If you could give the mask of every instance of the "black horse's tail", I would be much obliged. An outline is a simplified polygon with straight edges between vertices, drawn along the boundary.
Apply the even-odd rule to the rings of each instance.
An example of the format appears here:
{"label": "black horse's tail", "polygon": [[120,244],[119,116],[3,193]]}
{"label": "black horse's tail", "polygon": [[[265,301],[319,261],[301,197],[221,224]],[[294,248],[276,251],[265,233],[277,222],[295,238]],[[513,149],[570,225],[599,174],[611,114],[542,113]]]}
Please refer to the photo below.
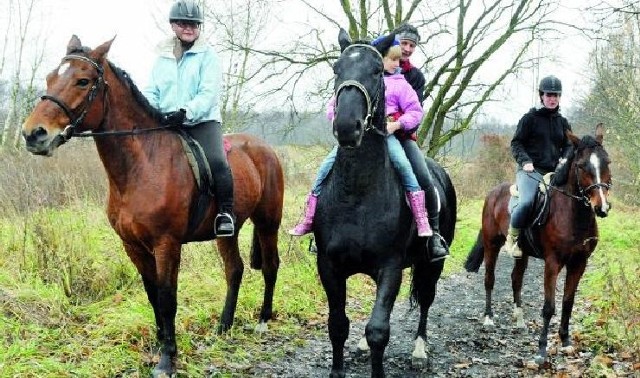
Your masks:
{"label": "black horse's tail", "polygon": [[254,269],[258,270],[262,269],[262,250],[259,242],[258,235],[255,225],[254,224],[253,231],[250,261],[250,267]]}
{"label": "black horse's tail", "polygon": [[472,248],[465,262],[464,266],[467,272],[475,272],[477,273],[484,260],[484,248],[482,238],[482,230],[480,230],[478,234],[477,239],[475,244]]}

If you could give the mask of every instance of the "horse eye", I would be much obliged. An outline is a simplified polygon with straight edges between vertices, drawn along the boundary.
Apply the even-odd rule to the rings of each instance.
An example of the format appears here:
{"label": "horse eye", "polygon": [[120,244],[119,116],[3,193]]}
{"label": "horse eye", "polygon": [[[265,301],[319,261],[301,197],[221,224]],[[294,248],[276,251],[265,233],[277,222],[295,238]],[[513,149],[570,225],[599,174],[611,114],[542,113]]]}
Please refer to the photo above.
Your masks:
{"label": "horse eye", "polygon": [[87,79],[80,79],[77,81],[77,85],[81,87],[85,87],[91,82]]}

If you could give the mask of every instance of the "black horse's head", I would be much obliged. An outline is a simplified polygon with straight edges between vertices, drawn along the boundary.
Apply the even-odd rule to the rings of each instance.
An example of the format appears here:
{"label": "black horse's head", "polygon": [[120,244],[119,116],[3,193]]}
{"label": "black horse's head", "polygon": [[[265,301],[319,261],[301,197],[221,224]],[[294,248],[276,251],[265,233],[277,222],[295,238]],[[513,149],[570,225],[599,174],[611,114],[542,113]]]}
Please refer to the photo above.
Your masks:
{"label": "black horse's head", "polygon": [[341,49],[341,55],[334,65],[335,81],[334,87],[335,107],[335,116],[333,122],[333,133],[339,144],[344,147],[355,147],[359,146],[365,131],[374,130],[381,134],[386,134],[384,118],[385,112],[384,105],[383,56],[392,44],[396,35],[391,34],[378,43],[375,47],[366,42],[359,42],[353,43],[345,30],[341,29],[339,35],[339,42]]}

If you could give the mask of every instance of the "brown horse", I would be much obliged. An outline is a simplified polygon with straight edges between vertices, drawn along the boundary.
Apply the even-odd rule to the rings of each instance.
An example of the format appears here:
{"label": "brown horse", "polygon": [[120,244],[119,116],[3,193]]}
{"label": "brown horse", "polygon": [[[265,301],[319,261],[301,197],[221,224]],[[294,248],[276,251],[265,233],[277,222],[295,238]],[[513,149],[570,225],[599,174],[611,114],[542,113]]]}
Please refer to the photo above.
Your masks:
{"label": "brown horse", "polygon": [[[546,222],[522,232],[519,243],[524,253],[523,259],[516,259],[511,276],[514,302],[514,316],[519,327],[524,327],[521,303],[521,290],[529,256],[540,257],[544,260],[544,305],[542,311],[543,325],[539,340],[539,348],[535,361],[540,365],[547,357],[547,338],[550,320],[555,312],[555,295],[557,279],[562,268],[566,267],[566,275],[559,332],[563,352],[573,353],[572,342],[569,333],[569,322],[578,285],[587,265],[587,260],[594,250],[598,241],[598,232],[596,216],[606,217],[611,206],[608,200],[611,178],[609,167],[610,159],[602,145],[603,137],[603,124],[597,124],[595,137],[587,136],[580,139],[570,132],[566,133],[574,145],[575,154],[569,163],[567,183],[562,187],[551,187],[549,215]],[[477,272],[484,259],[486,300],[484,326],[493,326],[493,313],[491,304],[497,258],[501,247],[505,242],[510,220],[508,208],[510,197],[509,183],[503,183],[490,191],[484,202],[482,225],[477,241],[466,260],[465,267],[469,272]],[[529,237],[524,236],[530,231]]]}
{"label": "brown horse", "polygon": [[[178,135],[173,131],[158,126],[161,114],[151,107],[126,73],[107,60],[107,55],[113,40],[106,42],[93,50],[83,46],[77,37],[73,35],[67,47],[67,53],[60,64],[47,77],[47,93],[24,122],[23,133],[28,151],[40,155],[51,155],[56,148],[72,136],[93,136],[109,180],[107,213],[110,223],[122,240],[125,250],[140,274],[149,300],[154,311],[161,356],[153,376],[174,374],[177,350],[175,336],[175,318],[177,307],[177,284],[182,244],[193,241],[215,239],[213,219],[217,212],[215,201],[206,201],[209,205],[200,214],[200,221],[190,226],[200,194]],[[282,168],[274,150],[257,138],[248,135],[234,134],[226,137],[231,145],[228,157],[234,180],[234,210],[239,228],[249,218],[254,224],[251,259],[251,268],[262,269],[265,285],[264,297],[258,327],[263,331],[272,315],[273,293],[279,266],[277,239],[282,214],[284,185]],[[223,259],[227,286],[226,298],[218,331],[228,330],[232,325],[244,268],[239,252],[237,234],[232,237],[220,238],[216,242]]]}

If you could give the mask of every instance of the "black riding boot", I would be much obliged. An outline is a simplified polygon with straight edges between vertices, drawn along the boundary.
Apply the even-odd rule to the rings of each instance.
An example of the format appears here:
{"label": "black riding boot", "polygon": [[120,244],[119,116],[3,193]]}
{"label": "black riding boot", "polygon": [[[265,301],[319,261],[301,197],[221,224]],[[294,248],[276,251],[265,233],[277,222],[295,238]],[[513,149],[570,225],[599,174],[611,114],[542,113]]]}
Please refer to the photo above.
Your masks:
{"label": "black riding boot", "polygon": [[217,237],[229,237],[235,235],[235,217],[233,213],[233,181],[229,167],[228,169],[219,171],[215,178],[215,193],[218,206],[218,213],[215,219],[215,229]]}
{"label": "black riding boot", "polygon": [[436,211],[435,217],[429,214],[429,222],[433,231],[433,235],[429,237],[428,244],[428,248],[430,255],[430,262],[435,262],[443,259],[449,256],[449,251],[446,242],[440,233],[439,226],[439,217]]}
{"label": "black riding boot", "polygon": [[433,262],[441,260],[447,257],[449,253],[448,247],[445,240],[441,235],[439,226],[438,197],[435,192],[435,189],[432,185],[431,189],[427,193],[428,198],[426,201],[429,223],[431,226],[433,234],[428,240],[428,249],[430,256],[430,262]]}

